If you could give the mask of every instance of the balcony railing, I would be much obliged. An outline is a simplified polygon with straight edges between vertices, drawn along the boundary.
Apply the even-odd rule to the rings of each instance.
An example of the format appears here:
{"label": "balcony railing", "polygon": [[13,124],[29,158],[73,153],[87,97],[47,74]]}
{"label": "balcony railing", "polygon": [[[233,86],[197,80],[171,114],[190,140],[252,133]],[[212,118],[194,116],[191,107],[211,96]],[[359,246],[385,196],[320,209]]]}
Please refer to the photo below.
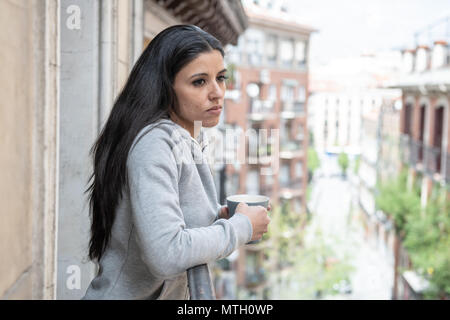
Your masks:
{"label": "balcony railing", "polygon": [[302,179],[300,178],[296,178],[294,179],[286,180],[282,180],[280,181],[280,185],[282,188],[295,189],[301,189],[303,185]]}
{"label": "balcony railing", "polygon": [[401,158],[403,162],[411,166],[415,167],[419,163],[423,163],[424,150],[424,146],[422,142],[414,140],[408,135],[402,134],[400,138],[400,144]]}
{"label": "balcony railing", "polygon": [[406,164],[410,164],[410,157],[411,159],[410,152],[411,154],[410,140],[411,140],[409,135],[403,134],[400,137],[400,150],[401,158],[402,162]]}
{"label": "balcony railing", "polygon": [[[423,163],[423,143],[412,139],[410,141],[410,164],[414,166],[415,166],[420,163]],[[422,169],[422,166],[419,166],[419,169]]]}
{"label": "balcony railing", "polygon": [[[432,176],[443,173],[446,177],[442,177],[446,183],[450,183],[450,154],[442,155],[442,149],[438,147],[424,145],[421,141],[414,140],[408,135],[402,135],[400,138],[400,144],[401,158],[403,162],[420,171],[424,171],[428,175]],[[445,164],[445,168],[441,167]]]}
{"label": "balcony railing", "polygon": [[262,100],[256,99],[252,101],[250,110],[249,119],[253,121],[263,121],[263,120],[275,118],[276,116],[273,109],[274,101],[270,100]]}
{"label": "balcony railing", "polygon": [[296,117],[303,116],[305,115],[305,110],[304,106],[305,106],[304,102],[298,101],[284,101],[282,105],[282,108],[281,117],[285,119],[292,119]]}
{"label": "balcony railing", "polygon": [[294,197],[298,197],[303,195],[303,182],[301,178],[294,178],[296,179],[286,180],[281,180],[280,183],[280,197],[286,199],[291,199]]}
{"label": "balcony railing", "polygon": [[299,157],[303,155],[303,149],[302,142],[293,140],[295,141],[288,141],[281,144],[280,151],[280,158],[285,159],[291,159]]}
{"label": "balcony railing", "polygon": [[426,160],[426,165],[425,169],[427,174],[432,175],[436,173],[440,173],[441,171],[441,148],[435,147],[426,146],[425,148]]}
{"label": "balcony railing", "polygon": [[258,147],[256,151],[251,152],[249,149],[248,159],[248,163],[250,164],[261,165],[265,165],[270,164],[272,152],[271,151],[272,148],[270,144],[267,145]]}

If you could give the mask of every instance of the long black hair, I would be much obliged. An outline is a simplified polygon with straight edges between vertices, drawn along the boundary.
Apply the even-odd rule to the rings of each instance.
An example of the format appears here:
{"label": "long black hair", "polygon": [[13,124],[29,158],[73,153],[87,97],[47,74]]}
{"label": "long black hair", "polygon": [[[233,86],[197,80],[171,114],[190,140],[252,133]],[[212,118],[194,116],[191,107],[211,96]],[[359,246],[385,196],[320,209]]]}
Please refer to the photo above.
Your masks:
{"label": "long black hair", "polygon": [[115,210],[122,195],[123,189],[127,184],[126,162],[130,148],[136,136],[144,127],[161,119],[169,117],[169,111],[177,112],[178,102],[173,87],[173,83],[176,75],[185,65],[193,60],[201,53],[217,50],[224,56],[224,52],[220,41],[208,33],[193,25],[176,25],[163,30],[154,38],[143,52],[133,68],[125,85],[115,101],[110,114],[99,136],[89,152],[93,155],[93,172],[89,179],[91,183],[85,192],[89,192],[89,204],[91,216],[91,236],[89,246],[89,259],[100,261],[111,237],[111,231],[115,217]]}

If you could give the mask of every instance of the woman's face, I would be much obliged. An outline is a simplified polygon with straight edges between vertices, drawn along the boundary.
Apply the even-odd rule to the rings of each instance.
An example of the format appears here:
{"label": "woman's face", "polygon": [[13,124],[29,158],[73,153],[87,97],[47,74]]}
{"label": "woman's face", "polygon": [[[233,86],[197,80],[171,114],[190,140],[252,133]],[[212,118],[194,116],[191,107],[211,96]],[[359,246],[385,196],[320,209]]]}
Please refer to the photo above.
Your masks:
{"label": "woman's face", "polygon": [[172,112],[171,115],[172,120],[179,124],[190,132],[194,138],[194,121],[201,121],[203,127],[212,127],[217,125],[223,106],[225,90],[226,72],[222,55],[217,49],[212,51],[201,54],[192,61],[186,65],[176,74],[173,85],[178,101],[178,108],[176,114]]}

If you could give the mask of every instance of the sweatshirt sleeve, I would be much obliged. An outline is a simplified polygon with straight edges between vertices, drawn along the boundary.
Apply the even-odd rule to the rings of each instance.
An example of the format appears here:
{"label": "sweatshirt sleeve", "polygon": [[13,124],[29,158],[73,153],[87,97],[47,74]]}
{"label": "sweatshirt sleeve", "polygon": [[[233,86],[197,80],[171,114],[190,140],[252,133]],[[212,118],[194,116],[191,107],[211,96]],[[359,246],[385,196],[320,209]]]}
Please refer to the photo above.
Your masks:
{"label": "sweatshirt sleeve", "polygon": [[211,226],[187,229],[179,203],[178,188],[178,170],[174,155],[168,141],[156,134],[147,133],[135,146],[130,152],[127,164],[129,191],[132,210],[132,219],[136,233],[136,237],[141,251],[141,257],[151,273],[158,277],[167,278],[178,275],[191,267],[224,258],[233,252],[237,247],[250,241],[252,234],[252,227],[249,219],[245,215],[236,214],[230,219],[217,219]]}
{"label": "sweatshirt sleeve", "polygon": [[221,208],[224,207],[224,206],[219,203],[217,203],[216,218],[215,220],[218,220],[219,218]]}

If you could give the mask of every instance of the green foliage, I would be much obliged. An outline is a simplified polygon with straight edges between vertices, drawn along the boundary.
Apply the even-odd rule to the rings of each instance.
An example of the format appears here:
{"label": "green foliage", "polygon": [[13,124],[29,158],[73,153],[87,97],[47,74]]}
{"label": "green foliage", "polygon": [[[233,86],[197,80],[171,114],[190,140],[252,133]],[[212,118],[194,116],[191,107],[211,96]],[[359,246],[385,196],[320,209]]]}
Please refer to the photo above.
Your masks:
{"label": "green foliage", "polygon": [[236,65],[233,63],[232,63],[227,66],[228,74],[227,85],[229,88],[233,88],[235,86],[236,82]]}
{"label": "green foliage", "polygon": [[312,148],[308,148],[307,159],[307,165],[309,172],[310,170],[312,175],[316,169],[320,167],[320,160],[317,153],[315,149]]}
{"label": "green foliage", "polygon": [[354,174],[356,174],[357,175],[359,171],[360,163],[361,158],[359,154],[358,157],[357,155],[355,159],[354,170]]}
{"label": "green foliage", "polygon": [[309,131],[309,146],[314,146],[315,142],[314,136],[314,132],[313,131]]}
{"label": "green foliage", "polygon": [[432,199],[426,208],[425,212],[415,214],[408,222],[406,226],[406,236],[404,242],[404,246],[408,250],[412,263],[422,276],[426,277],[432,285],[430,292],[428,292],[428,297],[435,298],[447,295],[450,296],[450,203],[444,199]]}
{"label": "green foliage", "polygon": [[338,163],[341,168],[343,174],[345,175],[346,173],[346,171],[349,165],[349,159],[347,154],[343,152],[339,154],[338,159]]}
{"label": "green foliage", "polygon": [[290,209],[289,203],[284,203],[280,206],[274,206],[270,215],[271,221],[268,232],[263,236],[263,240],[269,240],[271,245],[267,252],[267,254],[273,258],[279,266],[285,266],[292,263],[290,253],[301,245],[303,238],[303,234],[301,231],[301,227],[304,223],[305,215],[296,213]]}
{"label": "green foliage", "polygon": [[405,173],[403,173],[398,177],[390,180],[384,183],[379,186],[379,193],[376,199],[376,204],[378,208],[392,217],[395,223],[396,230],[399,235],[404,234],[405,226],[409,217],[416,216],[419,211],[420,213],[420,200],[415,193],[411,192],[407,189],[406,182]]}
{"label": "green foliage", "polygon": [[446,190],[441,194],[435,191],[426,208],[422,209],[420,203],[420,197],[417,191],[417,183],[413,183],[413,187],[411,191],[406,188],[406,173],[402,173],[399,177],[386,182],[379,186],[379,193],[376,199],[377,207],[393,218],[397,232],[403,240],[403,244],[407,250],[414,269],[431,282],[430,290],[424,294],[425,298],[438,298],[450,295],[450,203],[446,198]]}

